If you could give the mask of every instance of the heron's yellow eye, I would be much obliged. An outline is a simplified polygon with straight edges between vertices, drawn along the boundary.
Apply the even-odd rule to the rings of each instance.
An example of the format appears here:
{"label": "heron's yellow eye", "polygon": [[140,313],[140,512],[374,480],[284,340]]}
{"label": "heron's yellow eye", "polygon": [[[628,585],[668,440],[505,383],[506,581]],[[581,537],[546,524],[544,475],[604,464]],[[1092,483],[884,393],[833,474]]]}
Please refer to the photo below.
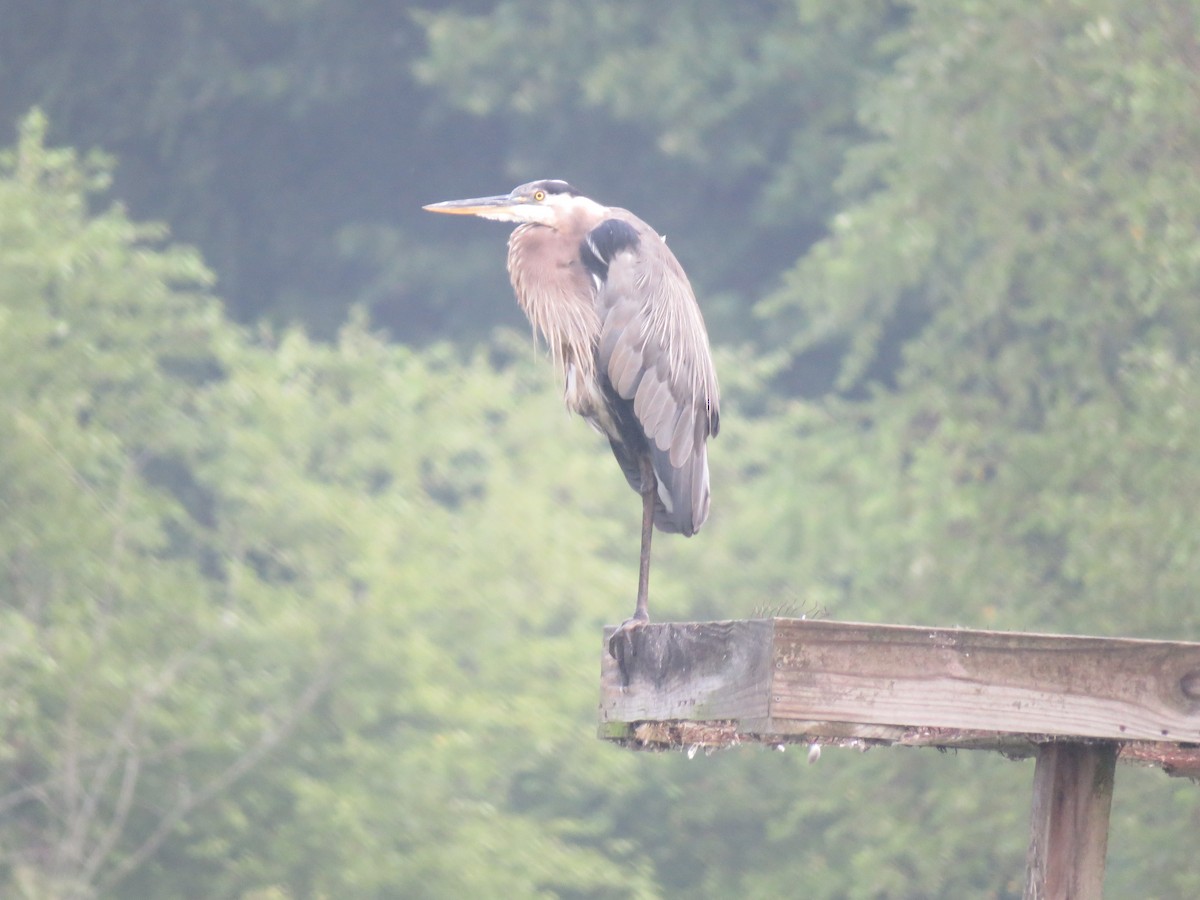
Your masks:
{"label": "heron's yellow eye", "polygon": [[546,195],[545,191],[538,189],[533,194],[533,199],[537,202],[545,201]]}

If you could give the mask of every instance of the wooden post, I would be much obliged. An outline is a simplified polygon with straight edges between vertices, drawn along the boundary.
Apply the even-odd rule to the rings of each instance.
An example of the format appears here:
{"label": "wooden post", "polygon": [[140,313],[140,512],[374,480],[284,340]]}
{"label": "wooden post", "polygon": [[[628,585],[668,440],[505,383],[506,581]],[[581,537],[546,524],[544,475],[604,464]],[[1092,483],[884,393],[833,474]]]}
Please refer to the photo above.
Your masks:
{"label": "wooden post", "polygon": [[894,745],[996,750],[1012,758],[1037,754],[1025,900],[1094,900],[1101,896],[1115,760],[1160,767],[1169,774],[1200,779],[1200,643],[1080,637],[781,619],[650,624],[632,631],[620,665],[608,655],[606,631],[601,670],[599,736],[635,749],[685,749],[730,747],[742,743],[878,746]]}
{"label": "wooden post", "polygon": [[1027,857],[1027,875],[1024,900],[1091,900],[1102,896],[1109,817],[1114,782],[1117,747],[1111,742],[1092,744],[1070,742],[1043,744],[1039,749],[1034,778],[1030,841]]}

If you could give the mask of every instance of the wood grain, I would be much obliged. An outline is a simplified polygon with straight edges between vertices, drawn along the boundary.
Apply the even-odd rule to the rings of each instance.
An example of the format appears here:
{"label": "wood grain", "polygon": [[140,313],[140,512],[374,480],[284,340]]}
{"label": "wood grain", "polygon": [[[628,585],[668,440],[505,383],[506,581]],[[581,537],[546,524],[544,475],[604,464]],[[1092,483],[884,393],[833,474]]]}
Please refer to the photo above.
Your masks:
{"label": "wood grain", "polygon": [[1015,758],[1037,754],[1025,898],[1032,900],[1100,897],[1116,759],[1157,766],[1174,775],[1200,777],[1200,644],[783,619],[722,622],[649,624],[636,630],[622,646],[620,664],[603,650],[599,715],[601,737],[638,749],[708,749],[753,742],[782,745],[797,742],[861,747],[892,744],[998,750]]}
{"label": "wood grain", "polygon": [[820,622],[775,620],[771,716],[915,727],[929,727],[1096,738],[1200,742],[1200,701],[1184,691],[1193,673],[1200,671],[1200,644]]}
{"label": "wood grain", "polygon": [[1116,748],[1114,743],[1091,744],[1046,744],[1039,752],[1035,772],[1024,900],[1074,900],[1078,898],[1099,898],[1102,894],[1109,819],[1115,777]]}
{"label": "wood grain", "polygon": [[1043,742],[1069,740],[1116,740],[1140,747],[1139,760],[1153,765],[1155,744],[1171,750],[1172,764],[1179,773],[1194,771],[1200,756],[1200,644],[783,619],[650,624],[636,632],[623,670],[604,652],[600,712],[601,736],[617,740],[631,739],[637,722],[725,722],[713,732],[766,741],[808,740],[991,748],[1015,755],[1032,755]]}

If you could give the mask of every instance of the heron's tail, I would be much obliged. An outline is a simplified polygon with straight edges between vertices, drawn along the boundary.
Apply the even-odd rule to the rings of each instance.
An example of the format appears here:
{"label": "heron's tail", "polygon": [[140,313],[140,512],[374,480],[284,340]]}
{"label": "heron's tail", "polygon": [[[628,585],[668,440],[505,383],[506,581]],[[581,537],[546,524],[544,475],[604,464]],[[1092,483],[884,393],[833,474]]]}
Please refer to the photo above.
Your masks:
{"label": "heron's tail", "polygon": [[710,505],[710,487],[706,448],[702,443],[679,467],[671,464],[668,452],[652,447],[651,452],[654,468],[658,483],[655,518],[655,526],[662,531],[690,536],[697,532],[707,519]]}

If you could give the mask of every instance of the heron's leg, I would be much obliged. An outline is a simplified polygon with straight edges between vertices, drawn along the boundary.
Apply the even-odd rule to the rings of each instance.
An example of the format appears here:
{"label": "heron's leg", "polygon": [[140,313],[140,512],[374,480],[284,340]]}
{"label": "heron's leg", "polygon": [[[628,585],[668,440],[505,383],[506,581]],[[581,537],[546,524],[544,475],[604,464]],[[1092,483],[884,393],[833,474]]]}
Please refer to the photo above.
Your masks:
{"label": "heron's leg", "polygon": [[648,590],[651,548],[657,491],[657,480],[650,457],[646,456],[641,461],[641,493],[643,505],[638,591],[634,614],[617,628],[609,639],[609,652],[619,663],[624,672],[624,659],[631,650],[630,634],[631,630],[649,621],[648,606]]}
{"label": "heron's leg", "polygon": [[652,537],[656,503],[657,481],[652,464],[648,458],[643,458],[642,463],[642,492],[643,508],[638,589],[635,611],[631,621],[649,621],[648,606],[648,590]]}

